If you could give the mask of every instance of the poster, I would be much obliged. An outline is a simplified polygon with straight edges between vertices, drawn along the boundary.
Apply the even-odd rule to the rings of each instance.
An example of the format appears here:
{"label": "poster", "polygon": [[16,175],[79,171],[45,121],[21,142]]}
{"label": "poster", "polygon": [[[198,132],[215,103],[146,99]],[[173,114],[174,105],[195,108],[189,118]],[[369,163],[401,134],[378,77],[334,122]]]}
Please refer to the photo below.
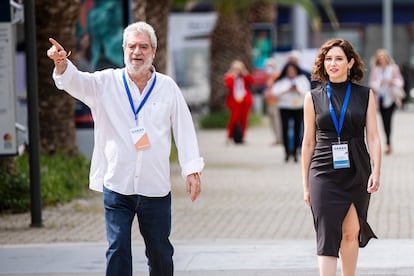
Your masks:
{"label": "poster", "polygon": [[120,0],[81,0],[80,15],[76,25],[76,49],[74,57],[76,57],[75,63],[80,70],[85,71],[94,71],[109,68],[118,68],[124,66],[122,45],[123,35],[123,30],[128,22],[128,17],[125,13],[129,6],[129,0]]}
{"label": "poster", "polygon": [[[130,4],[129,0],[80,0],[80,14],[76,24],[76,45],[74,53],[71,58],[74,62],[80,71],[92,72],[109,68],[120,68],[124,66],[123,51],[122,47],[123,37],[123,31],[128,23],[129,17],[128,12]],[[94,123],[89,107],[80,101],[76,99],[75,108],[75,122],[76,128],[93,128]]]}
{"label": "poster", "polygon": [[272,56],[273,48],[274,26],[271,24],[267,24],[253,24],[253,54],[252,52],[253,60],[253,66],[257,69],[264,70],[266,66],[266,60]]}
{"label": "poster", "polygon": [[209,99],[210,91],[209,73],[210,57],[209,51],[210,43],[210,36],[215,24],[217,16],[215,12],[209,13],[193,13],[181,14],[183,13],[170,14],[169,21],[168,41],[169,67],[167,73],[173,77],[180,88],[187,103],[193,110],[207,105]]}
{"label": "poster", "polygon": [[[12,37],[12,26],[10,20],[10,14],[2,12],[0,15],[0,155],[17,155],[16,134],[15,124],[16,120],[16,109],[14,77],[14,52],[13,47],[14,45]],[[0,6],[0,10],[10,11],[9,3],[3,3]]]}

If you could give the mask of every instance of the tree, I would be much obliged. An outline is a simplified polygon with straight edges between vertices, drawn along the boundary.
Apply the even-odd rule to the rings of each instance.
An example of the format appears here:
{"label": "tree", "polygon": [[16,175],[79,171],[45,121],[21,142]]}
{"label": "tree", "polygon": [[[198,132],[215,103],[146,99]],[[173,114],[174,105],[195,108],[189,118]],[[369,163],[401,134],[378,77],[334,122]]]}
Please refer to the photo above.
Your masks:
{"label": "tree", "polygon": [[210,76],[211,88],[209,108],[211,112],[221,111],[224,107],[225,99],[227,91],[223,84],[223,77],[229,66],[233,60],[238,59],[242,60],[250,70],[251,68],[252,36],[251,27],[251,23],[258,22],[274,22],[276,15],[274,1],[259,0],[247,1],[230,0],[226,1],[217,1],[215,6],[219,16],[211,37],[210,55],[211,59]]}
{"label": "tree", "polygon": [[[246,64],[248,68],[251,68],[251,49],[252,44],[251,23],[264,22],[274,22],[276,16],[275,9],[277,4],[291,5],[300,4],[309,13],[313,30],[317,32],[320,31],[321,22],[321,18],[317,8],[312,0],[228,0],[224,1],[216,0],[211,0],[215,7],[218,14],[217,22],[212,34],[210,47],[211,55],[210,77],[211,87],[209,107],[211,112],[219,111],[223,109],[226,95],[227,92],[223,84],[223,76],[232,60],[236,59],[240,59]],[[338,26],[337,21],[329,0],[320,0],[329,17],[334,27]]]}
{"label": "tree", "polygon": [[[75,132],[73,116],[74,110],[74,100],[65,93],[59,93],[56,88],[51,77],[53,67],[53,63],[46,57],[46,52],[50,45],[48,41],[48,37],[54,37],[69,49],[73,49],[74,43],[74,31],[75,21],[78,16],[79,10],[79,0],[69,1],[71,2],[46,0],[35,1],[36,35],[37,45],[29,45],[36,48],[38,76],[39,106],[40,135],[41,139],[40,143],[41,151],[47,154],[53,154],[59,152],[65,153],[69,155],[77,151],[75,140]],[[13,185],[19,182],[14,182],[18,177],[20,172],[16,172],[16,165],[15,158],[11,157],[0,158],[0,176],[5,177],[7,183],[0,183],[6,185],[10,185],[10,189],[19,189],[18,185]],[[15,200],[20,200],[24,195],[19,192],[20,198]],[[26,22],[26,24],[31,24],[31,22]],[[8,175],[13,178],[7,178]]]}
{"label": "tree", "polygon": [[45,54],[51,45],[47,38],[53,37],[63,45],[67,51],[74,49],[75,43],[75,22],[79,15],[79,0],[67,1],[41,0],[35,1],[36,19],[36,32],[37,45],[32,45],[37,48],[37,56],[39,102],[40,140],[41,151],[50,154],[59,152],[63,152],[69,155],[77,151],[74,120],[74,99],[66,93],[58,91],[51,77],[51,75],[54,65]]}
{"label": "tree", "polygon": [[11,175],[16,173],[16,166],[15,161],[13,157],[0,157],[0,172],[4,172]]}
{"label": "tree", "polygon": [[168,16],[171,8],[172,0],[164,0],[150,1],[134,0],[133,5],[133,17],[134,21],[145,21],[151,25],[152,25],[156,32],[157,36],[158,44],[156,57],[154,61],[154,65],[157,71],[164,73],[166,72],[167,64],[167,44],[168,20]]}
{"label": "tree", "polygon": [[216,25],[211,35],[210,56],[211,63],[210,68],[210,81],[211,87],[209,107],[211,112],[219,111],[223,108],[227,91],[223,85],[223,77],[229,66],[234,59],[240,59],[246,64],[250,64],[250,61],[246,62],[249,58],[245,55],[251,51],[244,48],[250,46],[250,43],[245,43],[246,41],[243,36],[250,32],[240,26],[244,26],[241,19],[237,13],[237,0],[228,0],[226,1],[220,1],[216,6],[216,10],[218,14]]}

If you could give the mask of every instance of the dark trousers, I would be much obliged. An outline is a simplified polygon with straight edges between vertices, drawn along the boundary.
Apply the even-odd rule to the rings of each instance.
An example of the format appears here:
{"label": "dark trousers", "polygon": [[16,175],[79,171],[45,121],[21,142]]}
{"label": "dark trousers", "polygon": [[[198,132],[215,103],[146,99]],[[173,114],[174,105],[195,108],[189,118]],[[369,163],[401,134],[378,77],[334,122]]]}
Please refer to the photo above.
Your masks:
{"label": "dark trousers", "polygon": [[389,107],[386,108],[382,106],[382,100],[380,100],[380,112],[382,119],[384,129],[386,136],[386,144],[389,145],[391,144],[391,138],[390,140],[391,135],[392,123],[392,118],[395,108],[395,103],[394,103]]}
{"label": "dark trousers", "polygon": [[132,276],[131,230],[133,221],[136,214],[140,230],[146,246],[145,253],[148,259],[149,273],[150,276],[173,276],[173,247],[169,241],[169,237],[171,229],[171,193],[164,197],[147,197],[139,195],[123,195],[112,191],[104,187],[103,196],[108,246],[106,254],[107,261],[106,276]]}
{"label": "dark trousers", "polygon": [[[303,119],[303,109],[290,109],[280,108],[280,113],[282,124],[283,141],[285,150],[286,156],[292,155],[295,156],[297,155],[297,151],[300,146],[301,140],[301,131]],[[293,148],[291,149],[289,145],[289,124],[290,120],[293,120],[293,127],[294,135]]]}
{"label": "dark trousers", "polygon": [[247,102],[248,101],[244,101],[242,102],[234,105],[230,110],[230,117],[227,126],[227,137],[229,138],[233,138],[234,130],[235,125],[238,123],[241,125],[242,135],[242,141],[244,138],[244,136],[247,128],[249,115],[251,107],[251,103]]}

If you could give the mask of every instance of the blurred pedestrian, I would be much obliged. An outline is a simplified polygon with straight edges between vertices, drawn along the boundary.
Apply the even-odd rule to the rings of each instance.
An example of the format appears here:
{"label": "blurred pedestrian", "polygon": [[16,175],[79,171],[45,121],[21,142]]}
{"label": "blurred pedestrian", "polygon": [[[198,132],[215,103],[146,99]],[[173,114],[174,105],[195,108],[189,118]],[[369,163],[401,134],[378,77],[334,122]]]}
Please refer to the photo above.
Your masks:
{"label": "blurred pedestrian", "polygon": [[311,73],[307,70],[302,68],[300,64],[301,53],[297,50],[291,50],[287,55],[287,59],[286,63],[293,63],[297,65],[299,69],[299,74],[303,74],[304,75],[311,81]]}
{"label": "blurred pedestrian", "polygon": [[278,105],[278,98],[272,94],[272,89],[274,82],[280,77],[280,72],[277,67],[276,60],[277,59],[271,58],[266,61],[266,71],[268,78],[266,84],[266,88],[263,95],[266,101],[266,106],[267,114],[269,118],[271,128],[274,135],[274,140],[272,145],[277,145],[283,142],[280,112]]}
{"label": "blurred pedestrian", "polygon": [[239,60],[234,60],[231,65],[230,68],[224,77],[224,83],[228,90],[228,94],[226,100],[226,105],[230,111],[230,117],[227,126],[227,144],[233,140],[237,143],[243,143],[244,141],[247,128],[249,115],[253,101],[252,93],[250,88],[253,83],[253,77],[247,69],[243,62]]}
{"label": "blurred pedestrian", "polygon": [[304,106],[304,136],[302,146],[302,162],[304,201],[311,208],[317,240],[317,251],[320,275],[329,276],[336,275],[338,256],[341,260],[342,276],[355,276],[358,254],[359,247],[364,247],[371,238],[377,238],[367,222],[367,215],[370,198],[370,194],[378,190],[380,183],[381,151],[381,144],[377,126],[375,96],[370,88],[357,84],[363,78],[364,64],[359,55],[348,41],[341,39],[330,39],[320,49],[317,55],[311,78],[320,81],[321,85],[313,89],[306,96]]}
{"label": "blurred pedestrian", "polygon": [[408,63],[405,63],[401,65],[400,70],[404,83],[403,89],[405,93],[404,97],[402,101],[402,105],[401,108],[404,109],[407,103],[411,102],[410,101],[411,95],[410,97],[411,81],[411,76],[410,71],[411,71],[410,67]]}
{"label": "blurred pedestrian", "polygon": [[401,107],[403,99],[405,95],[404,88],[404,80],[398,67],[385,49],[378,49],[372,59],[371,70],[369,80],[369,84],[370,86],[376,94],[380,112],[386,137],[386,142],[385,153],[390,154],[392,150],[391,143],[392,119],[395,109]]}
{"label": "blurred pedestrian", "polygon": [[[291,156],[296,163],[298,161],[297,156],[301,141],[303,117],[303,103],[305,94],[310,91],[310,83],[307,77],[300,73],[300,69],[296,63],[287,63],[282,70],[280,75],[272,87],[272,94],[278,98],[278,105],[280,112],[282,126],[283,142],[285,150],[285,161],[287,162]],[[289,139],[290,123],[293,120],[293,141],[291,144]]]}
{"label": "blurred pedestrian", "polygon": [[46,53],[54,61],[55,67],[53,74],[56,86],[84,102],[91,108],[95,124],[95,146],[92,159],[90,177],[90,189],[103,191],[103,202],[108,244],[106,270],[106,275],[132,275],[131,230],[133,219],[137,216],[140,231],[145,243],[145,252],[148,259],[149,275],[173,275],[173,247],[169,239],[171,228],[171,191],[169,161],[171,146],[171,131],[174,135],[183,176],[186,180],[186,188],[192,200],[196,200],[200,192],[201,186],[199,174],[204,166],[204,161],[200,156],[193,121],[187,105],[176,83],[169,77],[156,71],[152,64],[154,59],[157,47],[157,40],[153,27],[144,22],[138,22],[125,27],[123,34],[123,49],[125,68],[109,69],[92,73],[80,72],[67,57],[65,48],[53,39],[49,39],[53,46]]}
{"label": "blurred pedestrian", "polygon": [[73,55],[73,59],[76,66],[80,71],[88,72],[92,72],[93,70],[91,62],[92,57],[91,46],[90,37],[89,33],[83,33],[78,39],[76,43],[76,50]]}
{"label": "blurred pedestrian", "polygon": [[[81,34],[76,42],[76,47],[72,59],[74,63],[78,70],[85,72],[94,72],[91,62],[92,56],[90,34],[86,32]],[[93,128],[93,120],[91,112],[89,107],[81,101],[76,99],[75,106],[75,126],[78,128]]]}
{"label": "blurred pedestrian", "polygon": [[307,77],[311,84],[311,88],[314,88],[319,85],[319,82],[311,79],[311,73],[307,70],[301,67],[300,62],[300,58],[301,54],[300,51],[296,50],[293,50],[289,52],[287,56],[287,63],[289,63],[289,62],[297,64],[299,67],[299,72],[300,74],[304,74]]}

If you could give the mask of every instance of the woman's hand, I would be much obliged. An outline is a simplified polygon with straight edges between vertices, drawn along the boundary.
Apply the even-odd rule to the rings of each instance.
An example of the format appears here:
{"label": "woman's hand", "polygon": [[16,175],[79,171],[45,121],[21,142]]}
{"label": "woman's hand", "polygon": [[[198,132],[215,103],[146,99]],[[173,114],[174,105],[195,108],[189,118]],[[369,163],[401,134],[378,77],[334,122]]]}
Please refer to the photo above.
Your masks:
{"label": "woman's hand", "polygon": [[379,176],[378,176],[375,174],[371,174],[369,178],[368,183],[367,189],[368,193],[373,193],[378,191],[380,184]]}
{"label": "woman's hand", "polygon": [[310,200],[310,196],[309,191],[304,191],[304,199],[305,203],[309,208],[311,205]]}

